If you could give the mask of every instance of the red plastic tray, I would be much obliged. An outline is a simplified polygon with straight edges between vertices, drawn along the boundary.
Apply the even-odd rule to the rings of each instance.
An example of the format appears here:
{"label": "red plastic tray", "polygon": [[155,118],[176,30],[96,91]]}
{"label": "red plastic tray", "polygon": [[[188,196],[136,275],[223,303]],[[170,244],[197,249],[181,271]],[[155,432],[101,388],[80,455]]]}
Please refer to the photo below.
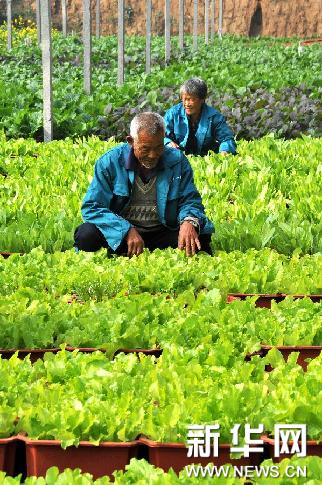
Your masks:
{"label": "red plastic tray", "polygon": [[120,348],[114,353],[114,357],[120,353],[124,353],[126,354],[133,353],[137,354],[142,353],[146,355],[151,355],[156,357],[160,357],[163,351],[162,349],[158,349],[154,348],[150,349],[142,348],[132,348],[134,349],[128,348]]}
{"label": "red plastic tray", "polygon": [[[0,354],[4,359],[8,359],[12,357],[17,351],[18,353],[18,358],[24,359],[30,353],[30,359],[32,363],[36,362],[38,359],[42,359],[47,351],[55,354],[61,350],[60,348],[43,348],[41,349],[0,349]],[[101,349],[93,348],[79,348],[68,346],[64,349],[71,352],[77,349],[79,352],[86,353],[91,353]]]}
{"label": "red plastic tray", "polygon": [[51,349],[0,349],[0,355],[1,355],[3,359],[8,359],[12,357],[15,353],[16,352],[18,352],[18,356],[20,359],[24,359],[29,353],[30,355],[30,361],[33,363],[37,361],[38,359],[42,359],[43,358],[45,353],[47,352],[56,353],[60,351],[60,349],[58,348],[53,348]]}
{"label": "red plastic tray", "polygon": [[171,466],[177,474],[187,465],[194,463],[199,463],[204,466],[210,463],[218,466],[230,463],[237,466],[245,466],[250,465],[254,466],[259,465],[263,458],[263,453],[254,453],[248,458],[244,458],[234,459],[230,458],[230,444],[223,444],[219,445],[219,452],[217,457],[196,458],[187,456],[188,449],[184,443],[166,443],[158,442],[145,438],[140,437],[138,442],[148,446],[149,452],[149,462],[154,465],[161,468],[165,471],[168,471]]}
{"label": "red plastic tray", "polygon": [[322,38],[314,38],[316,39],[311,39],[300,41],[300,45],[302,46],[306,46],[311,45],[317,43],[322,43]]}
{"label": "red plastic tray", "polygon": [[239,300],[244,300],[248,297],[258,296],[256,302],[256,306],[259,307],[271,308],[271,304],[272,300],[279,302],[283,300],[288,296],[290,296],[295,299],[300,299],[306,297],[310,298],[314,302],[318,302],[322,300],[322,295],[308,295],[300,294],[296,295],[278,294],[270,294],[240,293],[231,293],[227,295],[227,303],[231,303],[232,301]]}
{"label": "red plastic tray", "polygon": [[[19,359],[24,359],[30,353],[30,361],[33,363],[39,359],[43,359],[45,352],[56,353],[62,349],[56,348],[51,349],[0,349],[0,355],[5,359],[10,359],[17,351]],[[115,351],[114,357],[121,352],[126,354],[133,353],[137,354],[142,353],[146,355],[152,355],[158,358],[162,353],[162,349],[154,349],[136,348],[132,349],[126,348],[122,348]],[[105,349],[95,348],[76,347],[66,346],[65,350],[71,352],[77,350],[81,353],[92,353],[98,351],[105,352]]]}
{"label": "red plastic tray", "polygon": [[3,258],[8,258],[9,256],[17,254],[22,255],[25,253],[20,253],[8,252],[4,251],[6,252],[0,252],[0,256],[5,257]]}
{"label": "red plastic tray", "polygon": [[57,466],[61,472],[66,468],[79,468],[84,472],[91,473],[95,479],[105,475],[111,476],[114,470],[122,470],[129,463],[131,458],[137,457],[138,445],[138,441],[126,442],[103,442],[98,447],[87,441],[81,441],[78,447],[73,446],[69,447],[65,450],[61,448],[61,442],[57,440],[33,440],[20,436],[19,438],[25,442],[26,446],[26,454],[27,476],[45,476],[47,469],[53,466]]}
{"label": "red plastic tray", "polygon": [[0,439],[0,470],[5,472],[9,475],[14,475],[14,471],[16,450],[17,439],[16,436],[15,436],[4,439]]}
{"label": "red plastic tray", "polygon": [[[306,359],[313,359],[319,356],[322,351],[322,346],[277,346],[261,345],[261,357],[267,355],[268,351],[273,348],[277,348],[281,352],[283,356],[285,361],[287,361],[289,356],[292,352],[300,352],[297,360],[297,364],[301,366],[305,371],[307,370],[308,362],[306,362]],[[273,369],[269,365],[269,371]]]}

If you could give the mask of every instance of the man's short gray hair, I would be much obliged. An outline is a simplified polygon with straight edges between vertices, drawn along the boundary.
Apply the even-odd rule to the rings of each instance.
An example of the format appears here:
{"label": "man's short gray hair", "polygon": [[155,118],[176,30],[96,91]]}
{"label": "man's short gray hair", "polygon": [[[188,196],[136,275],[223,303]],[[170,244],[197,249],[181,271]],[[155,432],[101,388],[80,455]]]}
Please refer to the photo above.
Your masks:
{"label": "man's short gray hair", "polygon": [[151,135],[155,135],[161,132],[165,133],[165,125],[162,116],[157,113],[151,112],[144,112],[136,115],[132,120],[130,126],[130,134],[132,138],[137,139],[138,135],[140,131],[144,131]]}
{"label": "man's short gray hair", "polygon": [[183,83],[180,88],[180,97],[184,94],[189,94],[187,95],[195,96],[201,99],[205,99],[207,96],[207,84],[201,79],[196,77],[188,80]]}

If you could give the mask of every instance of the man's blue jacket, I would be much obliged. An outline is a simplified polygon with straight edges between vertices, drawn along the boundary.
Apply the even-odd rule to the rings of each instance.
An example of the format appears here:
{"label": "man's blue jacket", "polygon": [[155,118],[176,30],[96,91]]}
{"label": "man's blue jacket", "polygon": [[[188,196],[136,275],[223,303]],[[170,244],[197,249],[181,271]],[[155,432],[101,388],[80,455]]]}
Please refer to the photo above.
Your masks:
{"label": "man's blue jacket", "polygon": [[[93,179],[83,201],[82,210],[83,221],[95,224],[104,236],[109,246],[115,250],[133,225],[119,215],[129,202],[132,188],[135,177],[135,171],[124,168],[131,150],[130,144],[124,143],[108,151],[96,162]],[[193,172],[189,162],[183,153],[179,150],[165,146],[164,152],[161,158],[163,168],[158,170],[156,183],[157,191],[157,205],[160,222],[171,230],[176,230],[183,219],[188,216],[199,218],[200,234],[211,234],[214,230],[213,224],[205,215],[200,195],[194,184],[193,177]]]}
{"label": "man's blue jacket", "polygon": [[[201,116],[196,134],[197,148],[196,155],[206,155],[210,149],[218,152],[219,145],[219,152],[224,151],[236,154],[236,145],[233,133],[227,124],[224,116],[218,111],[205,103],[202,108]],[[184,151],[188,140],[189,130],[189,122],[183,104],[180,103],[170,108],[165,114],[164,118],[166,130],[164,143],[167,144],[174,140]]]}

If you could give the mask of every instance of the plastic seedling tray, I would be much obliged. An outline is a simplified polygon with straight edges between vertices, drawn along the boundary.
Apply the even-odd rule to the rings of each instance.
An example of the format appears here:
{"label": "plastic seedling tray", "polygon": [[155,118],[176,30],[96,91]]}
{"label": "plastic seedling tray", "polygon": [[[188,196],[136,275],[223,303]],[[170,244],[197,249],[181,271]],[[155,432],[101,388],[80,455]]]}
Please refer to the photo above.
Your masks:
{"label": "plastic seedling tray", "polygon": [[13,436],[5,439],[0,439],[0,470],[6,472],[9,476],[14,474],[16,451],[17,437]]}
{"label": "plastic seedling tray", "polygon": [[271,303],[273,299],[277,302],[280,302],[288,296],[290,296],[295,299],[300,299],[306,297],[310,298],[314,302],[318,302],[322,300],[322,295],[306,295],[302,294],[297,295],[277,294],[270,294],[240,293],[231,293],[227,295],[227,303],[231,303],[232,301],[239,300],[244,300],[248,297],[258,296],[256,302],[256,306],[258,307],[271,308]]}
{"label": "plastic seedling tray", "polygon": [[20,435],[20,439],[24,441],[26,445],[26,454],[27,476],[45,476],[47,469],[53,466],[57,466],[61,472],[66,468],[79,468],[84,472],[91,473],[95,479],[105,475],[111,476],[114,470],[123,470],[132,457],[137,457],[138,449],[138,441],[126,442],[104,442],[97,446],[90,442],[86,441],[81,441],[78,447],[73,446],[69,447],[64,450],[61,446],[61,442],[57,440],[32,440]]}
{"label": "plastic seedling tray", "polygon": [[[306,372],[309,361],[308,363],[305,359],[313,359],[319,356],[322,351],[322,346],[279,346],[261,345],[261,357],[267,355],[268,351],[273,348],[277,348],[282,354],[285,361],[287,361],[289,356],[292,352],[300,352],[297,360],[297,364],[300,365]],[[267,369],[270,372],[272,369],[269,365]]]}
{"label": "plastic seedling tray", "polygon": [[7,251],[1,252],[0,250],[0,256],[5,257],[3,258],[8,258],[9,256],[17,254],[22,255],[24,254],[22,253],[6,252]]}
{"label": "plastic seedling tray", "polygon": [[[61,349],[59,348],[44,348],[42,349],[0,349],[0,354],[2,358],[9,359],[16,352],[18,352],[18,357],[23,360],[30,353],[30,361],[33,363],[39,359],[43,359],[46,352],[57,354]],[[66,346],[65,350],[71,352],[77,350],[82,353],[91,353],[100,350],[104,353],[106,351],[101,349],[95,348],[81,348]]]}
{"label": "plastic seedling tray", "polygon": [[92,353],[98,351],[102,352],[106,352],[106,349],[103,349],[91,347],[80,347],[66,346],[65,349],[67,351],[72,352],[76,350],[81,353]]}
{"label": "plastic seedling tray", "polygon": [[120,353],[124,353],[126,354],[133,353],[138,354],[142,353],[146,355],[151,355],[156,357],[160,357],[163,351],[162,349],[158,348],[146,349],[148,348],[120,348],[114,353],[114,357]]}
{"label": "plastic seedling tray", "polygon": [[223,444],[219,445],[219,450],[218,457],[210,457],[200,458],[188,457],[187,454],[188,449],[184,443],[166,443],[158,442],[145,438],[140,437],[138,442],[148,446],[149,454],[149,462],[154,465],[161,468],[165,471],[168,471],[171,466],[177,474],[187,465],[194,463],[199,463],[204,466],[210,463],[219,466],[230,463],[237,466],[245,466],[250,465],[254,466],[259,465],[263,458],[263,453],[251,453],[250,458],[242,458],[234,459],[230,457],[230,444]]}
{"label": "plastic seedling tray", "polygon": [[[120,353],[124,353],[126,354],[133,353],[137,354],[142,353],[146,355],[152,355],[158,357],[162,354],[162,349],[140,348],[121,348],[116,350],[113,356],[114,357]],[[105,353],[108,349],[101,348],[83,347],[78,347],[66,346],[65,350],[73,352],[71,351],[77,350],[82,353],[92,353],[98,351]]]}
{"label": "plastic seedling tray", "polygon": [[12,357],[16,352],[18,352],[18,356],[20,359],[24,359],[29,353],[30,355],[30,361],[33,363],[37,361],[39,359],[43,359],[44,355],[46,352],[55,353],[59,352],[61,349],[57,348],[46,349],[42,348],[44,349],[0,349],[0,354],[4,359],[8,359]]}
{"label": "plastic seedling tray", "polygon": [[317,38],[313,39],[303,40],[298,43],[302,46],[307,46],[317,43],[322,44],[322,38]]}
{"label": "plastic seedling tray", "polygon": [[[41,349],[0,349],[0,354],[2,358],[7,359],[11,358],[17,351],[19,359],[23,359],[30,354],[30,361],[33,363],[39,359],[43,359],[46,352],[54,353],[54,354],[58,353],[62,349],[58,348],[45,348]],[[126,348],[122,348],[115,351],[113,357],[120,353],[126,353],[124,354],[134,353],[138,355],[141,353],[158,357],[162,354],[163,349],[158,349],[132,348],[134,349]],[[99,351],[105,353],[107,349],[87,347],[78,347],[66,346],[65,349],[67,351],[72,352],[76,350],[81,353],[91,353]]]}

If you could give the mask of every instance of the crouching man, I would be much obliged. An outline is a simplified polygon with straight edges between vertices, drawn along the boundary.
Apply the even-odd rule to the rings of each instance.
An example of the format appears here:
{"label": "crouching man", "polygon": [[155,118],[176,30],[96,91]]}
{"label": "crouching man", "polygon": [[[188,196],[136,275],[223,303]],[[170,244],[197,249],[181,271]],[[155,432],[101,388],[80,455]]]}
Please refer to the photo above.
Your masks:
{"label": "crouching man", "polygon": [[189,257],[201,249],[211,254],[210,241],[214,226],[206,217],[199,193],[194,185],[192,167],[182,151],[164,145],[165,126],[161,116],[152,112],[145,112],[135,116],[130,125],[130,134],[127,138],[127,143],[121,144],[102,155],[96,163],[93,178],[82,204],[82,215],[85,222],[75,230],[75,247],[84,251],[96,251],[102,247],[109,248],[111,253],[124,254],[130,256],[142,254],[144,247],[151,250],[170,247],[184,250]]}

